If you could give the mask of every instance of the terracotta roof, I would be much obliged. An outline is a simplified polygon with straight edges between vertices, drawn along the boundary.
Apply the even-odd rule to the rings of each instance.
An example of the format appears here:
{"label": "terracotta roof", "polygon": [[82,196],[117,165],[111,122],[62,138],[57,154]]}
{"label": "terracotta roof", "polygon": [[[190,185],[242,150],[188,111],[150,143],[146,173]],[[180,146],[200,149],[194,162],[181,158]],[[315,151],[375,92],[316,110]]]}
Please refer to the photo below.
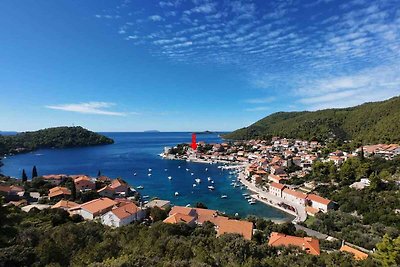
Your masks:
{"label": "terracotta roof", "polygon": [[60,200],[60,201],[56,203],[56,204],[51,207],[52,208],[63,208],[67,209],[72,208],[80,205],[72,201],[64,200]]}
{"label": "terracotta roof", "polygon": [[196,213],[195,209],[189,207],[175,206],[174,206],[169,213],[169,215],[175,214],[176,213],[188,215],[195,216],[196,214]]}
{"label": "terracotta roof", "polygon": [[369,255],[365,253],[358,250],[347,245],[342,245],[342,248],[341,246],[340,251],[344,252],[348,252],[354,255],[354,258],[357,260],[363,260],[367,258],[368,256]]}
{"label": "terracotta roof", "polygon": [[99,192],[107,191],[114,192],[115,190],[108,185],[106,186],[105,186],[102,188],[96,191],[98,192],[101,193]]}
{"label": "terracotta roof", "polygon": [[74,182],[77,183],[81,181],[91,181],[91,180],[88,176],[84,175],[86,176],[78,176],[74,178]]}
{"label": "terracotta roof", "polygon": [[282,180],[283,178],[280,177],[280,176],[272,174],[269,174],[268,178],[274,179],[278,181]]}
{"label": "terracotta roof", "polygon": [[135,214],[140,211],[140,208],[138,206],[131,202],[131,203],[123,205],[123,206],[116,208],[110,211],[113,213],[121,220]]}
{"label": "terracotta roof", "polygon": [[251,240],[253,233],[253,222],[234,220],[221,220],[218,222],[217,229],[217,236],[219,236],[226,233],[236,233],[242,235],[245,239],[250,240]]}
{"label": "terracotta roof", "polygon": [[52,197],[63,195],[71,195],[71,191],[68,188],[64,187],[56,186],[58,187],[56,187],[49,189],[49,194],[47,195],[51,198]]}
{"label": "terracotta roof", "polygon": [[312,207],[310,206],[306,206],[305,209],[307,213],[313,215],[317,214],[320,210]]}
{"label": "terracotta roof", "polygon": [[284,190],[285,186],[285,185],[279,183],[273,182],[272,183],[271,181],[270,186],[277,188],[281,190]]}
{"label": "terracotta roof", "polygon": [[82,204],[82,205],[78,206],[83,209],[84,209],[93,214],[95,214],[110,208],[117,204],[118,203],[108,198],[100,198]]}
{"label": "terracotta roof", "polygon": [[311,200],[312,201],[317,202],[322,204],[327,205],[331,202],[331,200],[324,198],[314,194],[308,194],[307,199]]}
{"label": "terracotta roof", "polygon": [[218,220],[215,218],[219,217],[216,210],[213,210],[198,208],[193,209],[196,211],[197,217],[197,222],[201,224],[207,221],[209,221],[213,223],[214,223]]}
{"label": "terracotta roof", "polygon": [[268,243],[269,246],[279,247],[280,246],[295,246],[306,251],[306,253],[314,255],[320,255],[320,250],[319,241],[320,240],[309,237],[299,237],[287,235],[275,232],[272,232]]}
{"label": "terracotta roof", "polygon": [[12,192],[22,192],[26,190],[23,187],[11,185],[12,186],[4,185],[0,185],[0,191],[3,192],[11,193]]}
{"label": "terracotta roof", "polygon": [[66,177],[68,176],[64,174],[51,174],[49,175],[43,175],[42,178],[46,180],[49,179],[60,180],[65,178]]}
{"label": "terracotta roof", "polygon": [[307,195],[304,193],[290,189],[286,188],[282,191],[285,192],[287,194],[291,195],[297,198],[304,199],[306,199]]}
{"label": "terracotta roof", "polygon": [[167,223],[175,224],[180,223],[184,223],[188,224],[194,222],[195,218],[195,217],[189,215],[178,213],[176,213],[171,215],[162,222]]}

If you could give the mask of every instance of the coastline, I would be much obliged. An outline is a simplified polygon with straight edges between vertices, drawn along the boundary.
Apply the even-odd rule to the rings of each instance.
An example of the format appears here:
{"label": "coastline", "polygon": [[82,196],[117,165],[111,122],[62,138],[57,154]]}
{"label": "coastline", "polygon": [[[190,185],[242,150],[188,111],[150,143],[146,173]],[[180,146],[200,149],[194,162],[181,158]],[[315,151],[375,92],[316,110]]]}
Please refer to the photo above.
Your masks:
{"label": "coastline", "polygon": [[[163,159],[174,160],[188,161],[189,162],[207,164],[223,164],[220,169],[235,169],[239,172],[235,174],[239,182],[246,187],[246,189],[254,193],[250,196],[257,201],[281,211],[285,213],[295,217],[294,219],[290,220],[292,223],[303,222],[307,217],[305,213],[305,217],[298,213],[284,208],[277,204],[285,201],[279,199],[264,191],[256,187],[250,183],[245,179],[244,170],[249,164],[237,163],[217,159],[212,161],[201,159],[193,158],[181,159],[174,156],[169,155],[167,156],[163,153],[159,154]],[[275,223],[283,223],[289,221],[284,219],[278,220],[270,219]]]}

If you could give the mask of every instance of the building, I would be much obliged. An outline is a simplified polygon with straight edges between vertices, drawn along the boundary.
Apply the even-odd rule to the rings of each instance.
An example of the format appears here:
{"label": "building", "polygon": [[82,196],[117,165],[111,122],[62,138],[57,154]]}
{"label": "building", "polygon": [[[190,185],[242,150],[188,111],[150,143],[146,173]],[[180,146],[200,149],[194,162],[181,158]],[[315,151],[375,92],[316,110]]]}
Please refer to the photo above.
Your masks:
{"label": "building", "polygon": [[340,251],[349,253],[353,255],[356,260],[363,260],[367,258],[368,256],[369,255],[365,253],[358,250],[347,245],[342,244]]}
{"label": "building", "polygon": [[242,235],[244,239],[251,240],[253,235],[253,223],[248,221],[244,221],[225,219],[227,220],[219,220],[217,223],[216,227],[217,233],[217,237],[222,235],[225,234],[233,233],[234,234],[238,234]]}
{"label": "building", "polygon": [[109,211],[101,216],[101,220],[102,224],[107,225],[113,227],[120,227],[129,224],[134,221],[139,221],[145,218],[145,212],[140,208],[136,205],[134,203],[130,202],[131,203],[124,203],[126,204],[115,208],[110,211]]}
{"label": "building", "polygon": [[105,197],[112,198],[114,196],[115,192],[113,188],[109,185],[107,185],[102,188],[98,190],[97,191],[100,196]]}
{"label": "building", "polygon": [[95,183],[87,176],[80,176],[75,179],[74,178],[74,183],[77,191],[84,191],[91,190],[95,190]]}
{"label": "building", "polygon": [[111,188],[114,190],[115,194],[120,194],[124,195],[128,194],[129,187],[127,183],[121,179],[120,178],[112,180],[110,187]]}
{"label": "building", "polygon": [[25,192],[25,190],[24,188],[20,186],[10,185],[0,185],[0,196],[5,196],[7,200],[16,200],[23,196]]}
{"label": "building", "polygon": [[314,194],[308,194],[307,197],[308,204],[312,207],[325,213],[329,210],[334,208],[334,203],[330,200],[319,196]]}
{"label": "building", "polygon": [[282,234],[283,233],[272,232],[268,243],[269,246],[278,247],[283,246],[287,247],[292,246],[297,247],[304,251],[308,254],[315,255],[320,255],[320,251],[319,240],[314,238],[308,237],[299,237]]}
{"label": "building", "polygon": [[284,180],[284,179],[277,175],[271,174],[268,176],[268,180],[272,182],[279,183],[283,180]]}
{"label": "building", "polygon": [[152,200],[146,204],[145,205],[146,208],[152,208],[157,207],[161,209],[166,209],[170,207],[170,201],[166,200],[162,200],[156,199],[154,200]]}
{"label": "building", "polygon": [[167,223],[174,224],[183,223],[184,223],[192,227],[196,225],[196,218],[193,216],[185,214],[179,213],[174,213],[168,217],[162,222]]}
{"label": "building", "polygon": [[67,179],[67,175],[63,174],[52,174],[50,175],[43,175],[42,178],[45,181],[52,184],[53,185],[58,185],[62,182]]}
{"label": "building", "polygon": [[304,193],[287,188],[284,188],[282,192],[282,198],[294,203],[304,206],[305,206],[306,202],[307,195]]}
{"label": "building", "polygon": [[93,220],[95,217],[100,216],[108,212],[109,211],[118,204],[117,202],[112,200],[108,198],[100,198],[82,204],[76,207],[69,209],[69,211],[73,214],[77,214],[81,215],[84,219],[89,220]]}
{"label": "building", "polygon": [[56,208],[60,208],[68,211],[71,207],[72,208],[79,206],[80,205],[72,201],[64,200],[60,200],[60,201],[55,204],[56,205],[51,206],[52,209]]}
{"label": "building", "polygon": [[269,192],[273,195],[281,198],[282,197],[282,193],[285,188],[286,188],[285,185],[274,182],[271,182],[269,188]]}
{"label": "building", "polygon": [[68,188],[64,187],[57,186],[55,187],[50,189],[48,195],[49,199],[62,198],[70,197],[71,196],[71,192]]}

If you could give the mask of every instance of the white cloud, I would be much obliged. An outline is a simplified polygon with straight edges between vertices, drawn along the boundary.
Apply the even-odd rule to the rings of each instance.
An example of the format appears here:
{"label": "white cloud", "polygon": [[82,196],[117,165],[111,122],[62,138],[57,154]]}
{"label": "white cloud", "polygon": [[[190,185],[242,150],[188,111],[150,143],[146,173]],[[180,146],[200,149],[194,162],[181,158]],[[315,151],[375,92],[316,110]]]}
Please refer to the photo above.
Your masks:
{"label": "white cloud", "polygon": [[114,103],[104,102],[85,102],[87,103],[68,104],[52,105],[44,106],[49,109],[50,109],[67,111],[80,113],[85,114],[110,115],[108,116],[125,116],[128,114],[123,112],[118,112],[106,110],[107,109],[116,105]]}
{"label": "white cloud", "polygon": [[271,102],[275,101],[276,98],[274,97],[265,97],[263,98],[257,98],[249,99],[245,100],[246,103],[257,104],[271,103]]}
{"label": "white cloud", "polygon": [[153,15],[148,17],[149,19],[149,20],[157,22],[157,21],[161,21],[164,20],[161,16],[157,15]]}
{"label": "white cloud", "polygon": [[269,110],[269,107],[266,107],[263,106],[259,107],[249,108],[245,109],[245,111],[252,112],[264,111]]}

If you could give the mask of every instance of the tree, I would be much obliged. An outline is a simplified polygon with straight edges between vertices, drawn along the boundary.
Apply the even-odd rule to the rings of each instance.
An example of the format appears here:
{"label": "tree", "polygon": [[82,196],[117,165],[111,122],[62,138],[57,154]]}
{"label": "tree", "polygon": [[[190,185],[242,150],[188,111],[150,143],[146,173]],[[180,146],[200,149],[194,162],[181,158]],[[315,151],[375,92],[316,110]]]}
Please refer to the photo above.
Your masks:
{"label": "tree", "polygon": [[38,177],[37,169],[36,166],[33,166],[32,173],[32,179]]}
{"label": "tree", "polygon": [[99,169],[98,172],[97,177],[100,177],[101,175],[101,171]]}
{"label": "tree", "polygon": [[201,202],[197,202],[196,204],[196,208],[208,209],[208,208],[205,204]]}
{"label": "tree", "polygon": [[72,182],[71,187],[71,199],[74,200],[76,199],[76,187],[74,182]]}
{"label": "tree", "polygon": [[385,234],[381,242],[376,245],[377,249],[376,253],[374,255],[377,260],[383,265],[381,266],[400,266],[400,236],[399,236],[395,239],[390,238],[388,234]]}
{"label": "tree", "polygon": [[23,169],[22,174],[22,181],[25,182],[26,182],[28,178],[26,174],[25,169]]}

